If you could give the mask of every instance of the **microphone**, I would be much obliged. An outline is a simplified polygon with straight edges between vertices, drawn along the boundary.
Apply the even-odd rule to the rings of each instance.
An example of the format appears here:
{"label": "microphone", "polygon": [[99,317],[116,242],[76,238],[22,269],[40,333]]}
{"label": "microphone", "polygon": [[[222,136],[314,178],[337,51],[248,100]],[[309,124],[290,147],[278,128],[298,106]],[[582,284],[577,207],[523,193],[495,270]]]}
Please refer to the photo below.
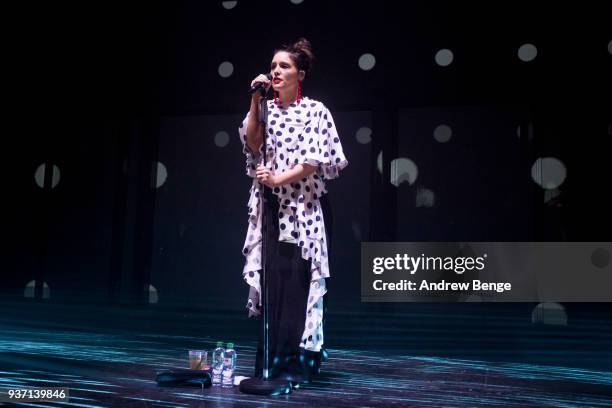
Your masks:
{"label": "microphone", "polygon": [[[264,94],[265,90],[265,86],[264,82],[257,82],[250,87],[249,94],[251,95],[256,92],[260,90],[262,91],[262,95]],[[272,76],[269,72],[266,76],[269,80],[272,80]]]}

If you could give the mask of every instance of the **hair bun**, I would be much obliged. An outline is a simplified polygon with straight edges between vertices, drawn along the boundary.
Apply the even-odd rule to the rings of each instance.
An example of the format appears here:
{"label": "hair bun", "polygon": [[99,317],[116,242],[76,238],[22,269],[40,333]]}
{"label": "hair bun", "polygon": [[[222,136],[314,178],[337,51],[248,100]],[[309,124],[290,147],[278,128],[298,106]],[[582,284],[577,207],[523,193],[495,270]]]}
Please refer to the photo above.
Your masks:
{"label": "hair bun", "polygon": [[314,60],[314,55],[312,49],[311,42],[306,39],[302,37],[297,40],[293,45],[294,52],[303,54],[303,55],[307,61],[308,70],[310,69],[312,64]]}
{"label": "hair bun", "polygon": [[306,39],[302,37],[303,38],[299,38],[294,44],[293,47],[297,50],[306,50],[311,51],[311,43]]}

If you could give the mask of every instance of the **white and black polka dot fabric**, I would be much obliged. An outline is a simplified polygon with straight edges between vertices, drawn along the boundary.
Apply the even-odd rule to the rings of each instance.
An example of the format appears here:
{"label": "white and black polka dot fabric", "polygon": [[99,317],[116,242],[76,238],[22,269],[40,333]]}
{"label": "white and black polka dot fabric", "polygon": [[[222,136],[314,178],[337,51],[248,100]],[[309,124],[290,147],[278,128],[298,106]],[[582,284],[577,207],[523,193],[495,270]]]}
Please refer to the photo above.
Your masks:
{"label": "white and black polka dot fabric", "polygon": [[[298,103],[292,103],[286,108],[277,105],[272,101],[267,101],[269,111],[266,143],[267,165],[276,175],[304,163],[317,167],[316,172],[306,178],[272,189],[279,201],[279,241],[289,242],[300,246],[302,258],[311,262],[311,281],[307,305],[305,327],[301,346],[308,350],[319,351],[323,341],[322,323],[323,313],[323,296],[326,292],[325,279],[330,276],[324,220],[319,198],[326,193],[325,180],[337,178],[341,170],[348,164],[331,114],[322,102],[305,97]],[[249,113],[238,130],[246,157],[246,173],[253,179],[248,202],[248,230],[243,250],[246,260],[243,272],[244,279],[250,286],[249,298],[247,304],[250,316],[260,314],[260,279],[259,272],[262,268],[261,239],[261,199],[264,187],[255,179],[255,170],[258,164],[263,164],[263,145],[257,153],[251,152],[246,143],[246,131]]]}

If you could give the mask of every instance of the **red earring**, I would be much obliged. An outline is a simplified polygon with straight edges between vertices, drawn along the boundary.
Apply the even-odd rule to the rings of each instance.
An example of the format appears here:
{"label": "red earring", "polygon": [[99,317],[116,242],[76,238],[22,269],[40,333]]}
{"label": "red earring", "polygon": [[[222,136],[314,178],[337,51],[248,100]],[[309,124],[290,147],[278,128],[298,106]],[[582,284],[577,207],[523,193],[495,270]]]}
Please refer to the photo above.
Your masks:
{"label": "red earring", "polygon": [[298,81],[298,85],[297,100],[297,104],[301,103],[300,102],[301,96],[301,83],[302,82]]}

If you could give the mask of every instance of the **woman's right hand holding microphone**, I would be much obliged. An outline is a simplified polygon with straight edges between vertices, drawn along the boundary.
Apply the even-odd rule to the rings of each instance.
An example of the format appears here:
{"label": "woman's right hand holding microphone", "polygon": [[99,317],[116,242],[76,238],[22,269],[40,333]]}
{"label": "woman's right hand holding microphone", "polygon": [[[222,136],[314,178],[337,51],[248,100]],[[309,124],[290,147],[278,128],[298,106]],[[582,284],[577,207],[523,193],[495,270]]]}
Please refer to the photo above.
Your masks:
{"label": "woman's right hand holding microphone", "polygon": [[[267,92],[271,84],[271,80],[264,74],[259,74],[251,83],[251,87],[255,85],[255,83],[260,82],[264,83],[266,92]],[[256,102],[257,102],[261,99],[262,95],[260,91],[257,91],[252,93],[252,99]]]}

